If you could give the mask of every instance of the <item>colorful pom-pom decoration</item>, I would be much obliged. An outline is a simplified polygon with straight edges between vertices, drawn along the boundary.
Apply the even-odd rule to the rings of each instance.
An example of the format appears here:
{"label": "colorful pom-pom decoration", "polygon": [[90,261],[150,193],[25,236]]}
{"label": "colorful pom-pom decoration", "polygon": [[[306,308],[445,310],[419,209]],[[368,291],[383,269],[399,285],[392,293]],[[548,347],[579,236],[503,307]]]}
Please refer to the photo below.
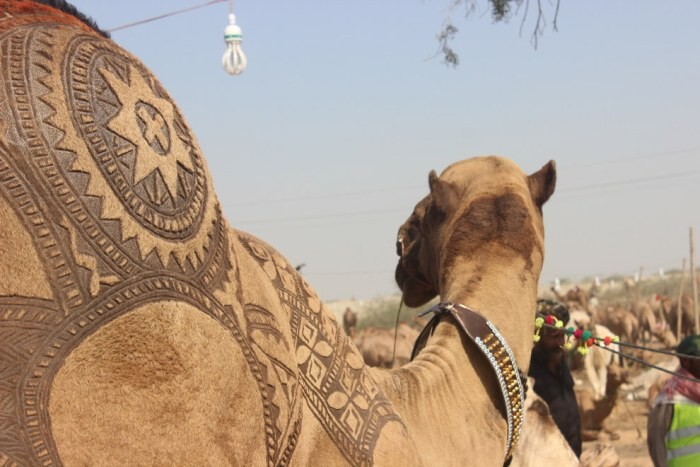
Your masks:
{"label": "colorful pom-pom decoration", "polygon": [[539,316],[535,320],[535,324],[536,330],[532,340],[536,343],[541,340],[541,328],[544,327],[563,329],[566,336],[566,340],[562,347],[563,349],[570,350],[574,347],[576,340],[578,340],[577,352],[583,356],[588,355],[592,346],[596,345],[596,341],[602,341],[606,347],[620,341],[619,336],[606,336],[602,338],[594,337],[591,331],[573,327],[563,328],[564,323],[553,315],[548,315],[544,317]]}

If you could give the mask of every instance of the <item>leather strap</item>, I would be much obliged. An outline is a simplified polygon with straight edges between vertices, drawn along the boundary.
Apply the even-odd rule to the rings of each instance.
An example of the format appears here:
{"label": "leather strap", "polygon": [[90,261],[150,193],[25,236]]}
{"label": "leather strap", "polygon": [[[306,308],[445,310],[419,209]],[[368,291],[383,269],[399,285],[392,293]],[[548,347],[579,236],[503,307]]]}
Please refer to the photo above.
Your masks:
{"label": "leather strap", "polygon": [[463,305],[449,302],[442,302],[434,307],[420,314],[420,317],[432,312],[434,316],[422,331],[417,339],[411,357],[412,361],[425,346],[428,338],[433,332],[441,318],[446,314],[452,316],[469,339],[474,342],[489,362],[498,380],[506,411],[506,416],[508,428],[505,456],[505,464],[509,463],[521,434],[524,412],[524,405],[527,388],[527,379],[518,366],[511,349],[496,327],[479,313]]}

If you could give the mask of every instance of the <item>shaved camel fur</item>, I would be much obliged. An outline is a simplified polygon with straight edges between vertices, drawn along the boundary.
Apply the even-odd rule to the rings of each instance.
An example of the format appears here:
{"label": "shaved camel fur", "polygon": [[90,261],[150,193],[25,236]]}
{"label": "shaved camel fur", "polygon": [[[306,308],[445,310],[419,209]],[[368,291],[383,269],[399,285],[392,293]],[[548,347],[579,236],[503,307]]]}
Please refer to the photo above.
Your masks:
{"label": "shaved camel fur", "polygon": [[[441,322],[417,360],[394,372],[371,370],[312,288],[274,248],[247,234],[230,228],[223,218],[201,150],[182,115],[158,81],[139,60],[72,17],[28,1],[0,0],[0,379],[0,464],[39,465],[441,465],[502,466],[507,429],[498,383],[476,346],[464,338],[449,318]],[[532,342],[532,317],[543,256],[542,205],[554,191],[555,169],[551,162],[529,177],[507,159],[491,157],[466,160],[430,177],[431,190],[402,229],[403,245],[397,278],[409,306],[419,306],[436,296],[465,304],[483,313],[502,331],[523,371],[527,371]]]}

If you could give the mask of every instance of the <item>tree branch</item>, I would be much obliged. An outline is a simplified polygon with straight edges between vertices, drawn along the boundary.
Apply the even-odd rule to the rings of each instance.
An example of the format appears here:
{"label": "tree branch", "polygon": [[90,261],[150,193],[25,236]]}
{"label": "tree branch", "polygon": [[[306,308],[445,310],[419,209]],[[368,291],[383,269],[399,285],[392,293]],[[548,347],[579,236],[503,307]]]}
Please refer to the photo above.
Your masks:
{"label": "tree branch", "polygon": [[[505,22],[520,14],[520,9],[524,1],[525,6],[520,25],[519,33],[521,37],[529,12],[530,0],[486,0],[494,22]],[[451,46],[458,29],[448,16],[443,28],[437,35],[444,63],[455,68],[459,63],[459,56]],[[542,0],[537,0],[537,14],[530,42],[536,51],[538,45],[539,37],[543,35],[547,25],[547,21]],[[465,17],[470,16],[476,9],[478,0],[450,0],[450,12],[464,3],[465,7]],[[556,32],[558,28],[557,22],[561,0],[555,0],[554,5],[554,12],[552,22],[552,29]],[[549,0],[551,5],[553,0]],[[515,5],[515,11],[512,10]]]}

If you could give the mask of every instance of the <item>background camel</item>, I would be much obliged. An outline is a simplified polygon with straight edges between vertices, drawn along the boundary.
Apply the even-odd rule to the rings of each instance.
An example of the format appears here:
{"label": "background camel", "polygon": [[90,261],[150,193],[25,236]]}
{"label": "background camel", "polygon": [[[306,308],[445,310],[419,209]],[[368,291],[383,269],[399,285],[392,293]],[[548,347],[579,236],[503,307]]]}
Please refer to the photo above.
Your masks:
{"label": "background camel", "polygon": [[695,333],[695,325],[693,300],[688,294],[683,294],[680,301],[674,299],[668,310],[667,321],[674,333],[677,331],[677,322],[679,313],[680,311],[681,335],[677,337],[680,342],[681,336],[686,336]]}
{"label": "background camel", "polygon": [[578,286],[575,286],[570,289],[563,295],[554,287],[550,288],[556,299],[556,300],[566,304],[572,310],[588,310],[589,300],[589,294],[583,289]]}
{"label": "background camel", "polygon": [[[521,440],[516,449],[510,467],[528,467],[537,465],[562,467],[579,465],[579,461],[575,454],[553,420],[546,402],[539,397],[534,391],[528,391],[525,406],[525,421]],[[529,378],[529,387],[535,387],[533,378]]]}
{"label": "background camel", "polygon": [[604,421],[612,412],[618,400],[620,386],[628,381],[628,373],[617,365],[613,363],[607,367],[608,374],[606,380],[605,394],[601,399],[591,388],[576,388],[576,396],[580,414],[581,414],[582,436],[584,441],[597,439],[600,431],[604,429]]}
{"label": "background camel", "polygon": [[353,341],[362,355],[364,362],[368,365],[373,367],[390,368],[398,368],[409,362],[415,341],[419,334],[418,330],[405,323],[400,323],[396,333],[391,329],[368,327],[363,329],[357,337]]}
{"label": "background camel", "polygon": [[[613,352],[621,352],[620,344],[611,343],[610,346],[604,347],[596,345],[589,348],[589,354],[583,357],[578,356],[583,362],[583,366],[587,381],[590,385],[591,391],[595,400],[602,399],[606,394],[607,381],[610,367],[616,359],[616,354]],[[594,336],[603,338],[614,335],[607,327],[599,324],[595,324],[590,328]]]}
{"label": "background camel", "polygon": [[[603,325],[609,329],[614,335],[618,336],[621,342],[633,343],[637,343],[640,332],[639,321],[633,312],[621,305],[614,305],[603,308],[597,312],[593,319],[594,323]],[[627,350],[625,353],[636,355],[640,352],[635,350]],[[619,361],[621,365],[629,364],[621,357]]]}
{"label": "background camel", "polygon": [[[80,18],[38,3],[21,0],[1,0],[0,47],[3,51],[0,79],[0,310],[0,354],[3,377],[0,386],[0,459],[9,464],[128,465],[290,465],[393,465],[410,460],[413,465],[501,465],[508,450],[509,430],[498,379],[478,347],[461,334],[453,320],[443,316],[417,360],[391,373],[366,367],[358,351],[308,283],[281,254],[261,240],[230,227],[222,215],[203,156],[196,139],[165,89],[142,63]],[[430,190],[402,228],[396,279],[409,306],[421,306],[438,294],[444,300],[469,304],[495,325],[510,347],[513,360],[526,372],[532,344],[532,317],[543,256],[542,206],[554,191],[556,171],[553,162],[529,176],[507,158],[487,157],[462,161],[428,177]]]}
{"label": "background camel", "polygon": [[355,332],[357,325],[357,312],[353,311],[350,307],[346,307],[342,317],[343,324],[343,328],[346,334],[351,338],[355,338]]}

